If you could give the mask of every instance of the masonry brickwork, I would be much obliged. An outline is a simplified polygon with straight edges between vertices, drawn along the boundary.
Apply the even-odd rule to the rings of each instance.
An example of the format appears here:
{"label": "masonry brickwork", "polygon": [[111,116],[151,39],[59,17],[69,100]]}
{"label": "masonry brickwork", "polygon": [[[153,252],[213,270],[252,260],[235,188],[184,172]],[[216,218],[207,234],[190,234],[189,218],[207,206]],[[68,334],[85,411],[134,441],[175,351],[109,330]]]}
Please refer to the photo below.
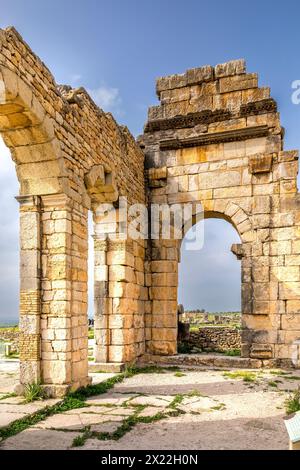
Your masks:
{"label": "masonry brickwork", "polygon": [[97,107],[84,89],[57,85],[51,73],[12,27],[0,32],[0,132],[11,153],[20,185],[20,291],[21,384],[41,380],[53,395],[88,384],[87,296],[88,210],[93,212],[95,231],[95,355],[98,362],[131,363],[144,354],[171,355],[177,352],[177,297],[180,244],[179,240],[129,240],[113,242],[107,236],[113,228],[104,223],[98,209],[102,203],[113,203],[117,209],[121,197],[126,197],[129,203],[151,204],[202,203],[206,217],[221,217],[230,222],[240,235],[241,243],[235,251],[242,264],[242,356],[276,360],[299,367],[300,311],[300,227],[299,196],[297,190],[298,152],[284,151],[282,130],[276,103],[270,96],[270,88],[259,88],[257,74],[247,73],[244,60],[189,70],[183,74],[161,78],[156,82],[160,104],[151,108],[143,136],[136,141],[127,129],[118,125],[112,116]]}

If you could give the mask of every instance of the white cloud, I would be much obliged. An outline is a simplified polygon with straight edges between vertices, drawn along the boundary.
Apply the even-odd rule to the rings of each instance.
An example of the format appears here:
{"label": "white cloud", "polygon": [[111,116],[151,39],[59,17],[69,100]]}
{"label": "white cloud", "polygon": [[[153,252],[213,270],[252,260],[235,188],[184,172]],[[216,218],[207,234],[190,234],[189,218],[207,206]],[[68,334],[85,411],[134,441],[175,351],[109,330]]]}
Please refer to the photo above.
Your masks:
{"label": "white cloud", "polygon": [[111,112],[120,115],[124,113],[121,108],[122,100],[120,96],[119,91],[117,88],[108,87],[104,85],[102,85],[95,89],[89,89],[87,90],[90,95],[97,105],[106,112]]}

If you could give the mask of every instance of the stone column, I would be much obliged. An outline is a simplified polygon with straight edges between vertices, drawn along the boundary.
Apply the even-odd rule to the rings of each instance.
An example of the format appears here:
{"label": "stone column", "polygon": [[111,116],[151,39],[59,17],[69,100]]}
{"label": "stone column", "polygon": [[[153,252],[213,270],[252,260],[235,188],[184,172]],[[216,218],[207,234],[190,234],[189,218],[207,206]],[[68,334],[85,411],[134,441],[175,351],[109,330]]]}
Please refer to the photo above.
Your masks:
{"label": "stone column", "polygon": [[56,195],[42,196],[42,222],[43,238],[42,261],[42,321],[41,325],[42,341],[42,379],[48,393],[53,396],[63,395],[70,389],[74,389],[87,385],[90,381],[88,377],[88,332],[87,309],[87,211],[63,194]]}
{"label": "stone column", "polygon": [[177,295],[178,285],[179,240],[160,240],[152,240],[151,284],[150,293],[150,297],[152,301],[152,317],[151,319],[152,325],[151,329],[152,333],[152,337],[148,344],[149,352],[153,354],[172,355],[177,353],[178,317],[177,311],[178,307]]}
{"label": "stone column", "polygon": [[20,196],[16,198],[20,204],[20,324],[20,381],[21,387],[17,387],[17,391],[22,392],[23,384],[36,383],[41,380],[41,303],[41,233],[40,229],[41,221],[41,215],[40,198],[37,196]]}
{"label": "stone column", "polygon": [[110,332],[109,361],[113,363],[129,363],[135,360],[137,356],[137,345],[139,341],[136,335],[135,322],[141,314],[143,315],[141,302],[139,300],[140,289],[137,283],[137,273],[135,270],[135,258],[133,252],[133,244],[131,240],[109,240],[107,260],[109,271],[109,291],[110,305],[109,328]]}

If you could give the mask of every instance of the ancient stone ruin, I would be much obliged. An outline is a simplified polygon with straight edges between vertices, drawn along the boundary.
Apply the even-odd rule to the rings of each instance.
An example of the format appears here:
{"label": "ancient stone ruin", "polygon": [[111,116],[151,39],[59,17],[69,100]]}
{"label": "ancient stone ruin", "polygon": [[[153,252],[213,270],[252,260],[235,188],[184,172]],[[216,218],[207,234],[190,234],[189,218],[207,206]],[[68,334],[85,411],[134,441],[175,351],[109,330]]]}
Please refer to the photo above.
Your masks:
{"label": "ancient stone ruin", "polygon": [[[157,94],[161,104],[150,108],[144,134],[136,141],[127,129],[118,125],[111,114],[105,113],[96,106],[85,90],[57,85],[51,73],[12,27],[0,32],[0,132],[13,157],[20,186],[20,315],[20,384],[41,380],[50,395],[58,395],[88,384],[87,270],[88,242],[88,210],[94,214],[96,362],[101,363],[133,363],[139,358],[173,355],[177,353],[177,290],[181,240],[160,238],[114,240],[107,236],[112,229],[97,210],[102,203],[110,203],[119,211],[120,199],[126,197],[129,204],[172,204],[202,203],[205,217],[222,218],[233,224],[242,242],[233,248],[242,264],[242,356],[262,360],[263,364],[299,366],[300,312],[300,201],[297,190],[298,152],[283,149],[284,135],[275,101],[270,96],[270,88],[259,88],[257,73],[247,73],[244,60],[189,70],[185,73],[157,79]],[[120,215],[118,223],[126,223]]]}

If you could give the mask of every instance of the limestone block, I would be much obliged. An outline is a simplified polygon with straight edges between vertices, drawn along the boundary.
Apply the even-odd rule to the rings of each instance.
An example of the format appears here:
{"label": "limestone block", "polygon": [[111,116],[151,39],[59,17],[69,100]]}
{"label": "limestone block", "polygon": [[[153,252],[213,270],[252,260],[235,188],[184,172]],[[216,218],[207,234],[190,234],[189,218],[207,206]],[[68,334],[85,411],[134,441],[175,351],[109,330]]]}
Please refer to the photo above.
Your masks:
{"label": "limestone block", "polygon": [[134,268],[135,264],[134,256],[130,253],[125,251],[108,251],[107,254],[107,262],[108,266],[113,265],[118,265],[129,266],[133,268]]}
{"label": "limestone block", "polygon": [[280,299],[285,300],[300,300],[300,282],[281,282],[279,286],[279,293]]}
{"label": "limestone block", "polygon": [[43,363],[43,375],[44,383],[49,384],[65,384],[71,382],[71,364],[67,361],[49,361],[45,360]]}
{"label": "limestone block", "polygon": [[169,286],[177,286],[178,284],[178,275],[173,273],[153,273],[152,276],[152,287]]}
{"label": "limestone block", "polygon": [[153,341],[160,341],[165,342],[163,341],[168,341],[172,342],[172,341],[176,342],[177,341],[177,337],[178,331],[177,333],[177,328],[153,328],[152,333],[152,337]]}
{"label": "limestone block", "polygon": [[124,315],[137,313],[140,312],[140,305],[137,299],[115,298],[113,300],[113,313],[116,314],[124,314]]}
{"label": "limestone block", "polygon": [[271,203],[270,196],[254,196],[253,201],[253,214],[269,214],[271,209]]}
{"label": "limestone block", "polygon": [[125,358],[125,353],[124,346],[112,345],[109,348],[109,352],[108,361],[111,362],[121,363],[124,362]]}
{"label": "limestone block", "polygon": [[155,328],[165,328],[169,329],[170,328],[172,329],[177,328],[178,320],[177,315],[170,315],[166,314],[162,315],[154,315],[153,313],[153,317],[151,319],[151,323],[154,329]]}
{"label": "limestone block", "polygon": [[243,90],[251,88],[257,88],[258,84],[258,79],[257,74],[244,74],[239,75],[235,75],[231,77],[220,78],[220,93],[226,93],[238,90]]}
{"label": "limestone block", "polygon": [[161,92],[160,95],[160,100],[162,104],[178,102],[179,101],[189,100],[190,98],[190,88],[188,87],[180,87],[182,88],[178,88],[171,90],[166,90]]}
{"label": "limestone block", "polygon": [[113,265],[109,266],[109,281],[126,282],[135,283],[136,281],[136,276],[134,272],[133,268],[126,266]]}
{"label": "limestone block", "polygon": [[221,109],[225,109],[232,113],[232,114],[236,115],[239,113],[242,102],[242,95],[241,91],[234,91],[230,92],[223,92],[222,94],[218,94],[213,96],[213,110],[216,111]]}
{"label": "limestone block", "polygon": [[216,78],[220,78],[228,76],[239,75],[246,73],[246,64],[244,59],[238,59],[240,60],[235,60],[231,61],[221,64],[216,65],[214,71],[215,69],[215,76]]}
{"label": "limestone block", "polygon": [[[270,98],[270,89],[269,87],[266,87],[262,88],[256,88],[244,90],[242,92],[242,102],[243,104],[247,104],[253,102],[264,100]],[[247,124],[250,125],[250,122]]]}
{"label": "limestone block", "polygon": [[271,280],[277,280],[281,282],[289,281],[292,282],[298,281],[300,280],[299,273],[300,275],[300,270],[299,266],[276,266],[271,268],[270,272],[271,278]]}
{"label": "limestone block", "polygon": [[110,315],[108,319],[108,328],[111,329],[121,329],[123,328],[128,329],[133,328],[134,324],[134,317],[133,315],[129,315],[113,314],[115,315]]}
{"label": "limestone block", "polygon": [[135,333],[134,329],[124,329],[124,328],[121,330],[117,329],[113,329],[111,332],[111,345],[122,345],[133,344],[135,340]]}
{"label": "limestone block", "polygon": [[151,287],[150,290],[150,298],[153,300],[177,300],[177,288],[173,287]]}
{"label": "limestone block", "polygon": [[285,256],[285,264],[288,266],[300,266],[300,255],[289,255]]}
{"label": "limestone block", "polygon": [[241,197],[248,197],[252,195],[252,187],[253,186],[250,185],[246,186],[234,187],[222,188],[217,188],[213,190],[213,198],[224,198],[229,199]]}
{"label": "limestone block", "polygon": [[186,75],[187,84],[190,85],[197,83],[201,83],[203,82],[212,80],[213,76],[213,67],[209,66],[204,66],[199,68],[195,68],[187,70]]}

